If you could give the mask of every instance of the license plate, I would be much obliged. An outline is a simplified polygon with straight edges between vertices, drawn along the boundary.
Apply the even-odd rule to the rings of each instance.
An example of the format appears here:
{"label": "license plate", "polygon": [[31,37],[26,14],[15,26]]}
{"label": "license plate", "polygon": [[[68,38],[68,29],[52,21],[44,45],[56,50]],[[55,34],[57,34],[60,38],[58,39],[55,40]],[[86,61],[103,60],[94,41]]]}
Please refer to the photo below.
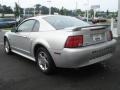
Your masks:
{"label": "license plate", "polygon": [[102,39],[102,35],[100,34],[95,34],[97,35],[93,35],[93,41],[101,41]]}

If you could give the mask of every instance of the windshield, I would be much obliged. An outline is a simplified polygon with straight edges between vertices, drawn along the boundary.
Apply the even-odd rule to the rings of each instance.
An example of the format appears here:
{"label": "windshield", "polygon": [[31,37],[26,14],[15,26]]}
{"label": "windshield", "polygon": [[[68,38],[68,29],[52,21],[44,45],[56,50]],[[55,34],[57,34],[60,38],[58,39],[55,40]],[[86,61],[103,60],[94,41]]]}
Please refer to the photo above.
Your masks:
{"label": "windshield", "polygon": [[42,18],[54,27],[54,28],[58,30],[61,29],[72,27],[78,26],[77,27],[79,26],[80,27],[90,26],[91,25],[87,23],[74,17],[66,16],[50,16]]}

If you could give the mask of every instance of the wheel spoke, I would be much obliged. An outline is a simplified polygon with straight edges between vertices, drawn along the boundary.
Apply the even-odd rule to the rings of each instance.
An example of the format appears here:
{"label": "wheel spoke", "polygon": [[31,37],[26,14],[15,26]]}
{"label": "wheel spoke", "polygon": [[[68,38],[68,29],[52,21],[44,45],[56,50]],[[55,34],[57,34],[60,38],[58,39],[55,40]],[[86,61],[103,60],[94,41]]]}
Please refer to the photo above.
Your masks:
{"label": "wheel spoke", "polygon": [[39,65],[42,70],[47,70],[48,68],[48,67],[47,63],[48,65],[47,56],[44,52],[40,52],[38,55],[38,61]]}
{"label": "wheel spoke", "polygon": [[47,64],[45,64],[45,71],[47,68]]}
{"label": "wheel spoke", "polygon": [[9,50],[9,45],[7,41],[5,43],[5,50],[8,54]]}

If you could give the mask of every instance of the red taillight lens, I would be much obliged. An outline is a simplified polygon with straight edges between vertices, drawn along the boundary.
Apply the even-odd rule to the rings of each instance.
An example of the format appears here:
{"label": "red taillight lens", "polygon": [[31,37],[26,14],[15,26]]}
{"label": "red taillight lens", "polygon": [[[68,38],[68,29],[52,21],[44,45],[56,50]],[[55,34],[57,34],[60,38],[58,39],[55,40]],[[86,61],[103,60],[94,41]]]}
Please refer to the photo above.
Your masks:
{"label": "red taillight lens", "polygon": [[76,36],[69,36],[65,44],[65,48],[75,48],[79,47],[83,45],[83,35],[80,35]]}

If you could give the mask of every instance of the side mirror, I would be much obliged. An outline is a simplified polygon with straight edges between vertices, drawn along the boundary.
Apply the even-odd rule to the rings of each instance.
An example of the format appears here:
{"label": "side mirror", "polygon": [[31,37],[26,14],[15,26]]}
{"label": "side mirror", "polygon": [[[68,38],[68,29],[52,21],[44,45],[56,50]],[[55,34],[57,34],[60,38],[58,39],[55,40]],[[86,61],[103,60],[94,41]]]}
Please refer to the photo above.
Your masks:
{"label": "side mirror", "polygon": [[17,28],[16,27],[12,29],[11,32],[17,32]]}

